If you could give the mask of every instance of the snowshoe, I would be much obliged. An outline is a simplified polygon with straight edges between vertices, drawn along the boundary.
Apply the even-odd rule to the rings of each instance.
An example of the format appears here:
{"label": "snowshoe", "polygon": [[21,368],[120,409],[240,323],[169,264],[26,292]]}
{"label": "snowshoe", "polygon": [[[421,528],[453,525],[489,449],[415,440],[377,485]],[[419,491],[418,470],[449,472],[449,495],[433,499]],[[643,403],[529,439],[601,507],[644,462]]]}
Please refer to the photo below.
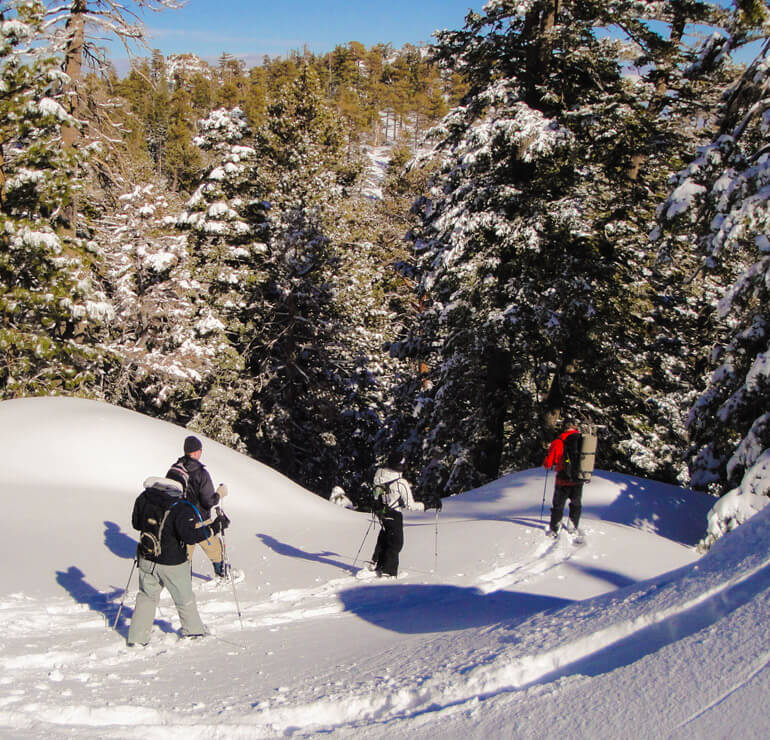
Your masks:
{"label": "snowshoe", "polygon": [[367,580],[377,578],[377,571],[366,566],[356,572],[355,577],[360,580]]}

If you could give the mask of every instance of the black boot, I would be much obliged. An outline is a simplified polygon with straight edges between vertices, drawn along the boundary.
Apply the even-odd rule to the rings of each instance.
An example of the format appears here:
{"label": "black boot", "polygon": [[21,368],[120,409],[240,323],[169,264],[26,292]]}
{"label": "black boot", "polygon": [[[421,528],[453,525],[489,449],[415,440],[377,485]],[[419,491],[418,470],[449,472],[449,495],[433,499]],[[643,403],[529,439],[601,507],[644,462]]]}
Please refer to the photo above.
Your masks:
{"label": "black boot", "polygon": [[230,570],[230,566],[222,561],[214,562],[212,564],[216,575],[221,578],[227,578]]}

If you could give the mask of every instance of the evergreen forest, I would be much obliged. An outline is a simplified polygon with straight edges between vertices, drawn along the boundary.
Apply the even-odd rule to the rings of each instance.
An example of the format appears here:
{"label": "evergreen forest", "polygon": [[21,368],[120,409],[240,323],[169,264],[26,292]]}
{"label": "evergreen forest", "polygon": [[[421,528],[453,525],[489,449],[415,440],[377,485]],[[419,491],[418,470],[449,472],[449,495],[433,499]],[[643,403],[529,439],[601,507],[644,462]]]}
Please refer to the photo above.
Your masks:
{"label": "evergreen forest", "polygon": [[[226,52],[213,64],[189,54],[170,57],[142,46],[121,76],[101,46],[106,35],[141,45],[143,30],[118,0],[0,0],[0,399],[63,394],[96,399],[180,424],[249,455],[324,497],[338,484],[358,503],[367,495],[375,466],[396,451],[425,505],[542,462],[545,448],[567,420],[599,430],[598,467],[724,494],[770,461],[770,7],[760,0],[491,0],[459,29],[440,31],[428,47],[342,43],[325,55],[302,50],[249,67]],[[139,7],[173,13],[176,0],[136,0]]]}

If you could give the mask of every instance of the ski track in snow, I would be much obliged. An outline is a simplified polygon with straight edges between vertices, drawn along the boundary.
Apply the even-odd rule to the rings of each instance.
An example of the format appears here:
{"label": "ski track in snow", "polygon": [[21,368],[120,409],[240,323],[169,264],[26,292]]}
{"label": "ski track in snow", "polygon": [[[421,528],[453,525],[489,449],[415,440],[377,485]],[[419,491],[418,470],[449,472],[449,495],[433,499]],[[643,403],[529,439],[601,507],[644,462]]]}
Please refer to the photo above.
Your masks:
{"label": "ski track in snow", "polygon": [[[419,677],[419,664],[402,671],[399,677],[378,677],[331,692],[284,706],[279,702],[262,702],[253,707],[248,725],[225,723],[207,727],[216,736],[272,737],[276,734],[310,733],[336,727],[354,728],[361,721],[383,724],[427,713],[465,711],[479,701],[570,675],[570,667],[651,627],[663,625],[670,642],[682,629],[676,621],[690,619],[690,614],[702,608],[706,621],[713,621],[751,596],[740,589],[758,574],[766,577],[770,561],[749,572],[669,607],[654,608],[637,618],[617,622],[569,643],[523,655],[511,655],[511,649],[504,646],[483,656],[466,657],[428,677]],[[0,631],[4,656],[0,661],[2,684],[26,688],[11,689],[0,705],[0,726],[24,729],[43,725],[102,728],[122,726],[118,737],[126,737],[127,728],[144,735],[154,726],[163,729],[163,737],[203,737],[207,732],[194,719],[151,708],[123,705],[95,708],[80,704],[66,705],[73,682],[96,688],[102,680],[120,680],[127,685],[141,683],[142,678],[118,678],[118,668],[132,663],[137,655],[162,655],[193,646],[179,639],[169,620],[177,618],[170,598],[164,593],[157,617],[162,635],[155,634],[150,647],[139,652],[113,644],[83,653],[96,633],[112,625],[120,601],[113,594],[103,594],[103,604],[74,604],[66,597],[44,605],[26,595],[16,594],[0,602]],[[373,583],[351,576],[329,580],[317,586],[277,591],[265,599],[240,604],[245,629],[256,630],[310,618],[333,617],[346,611],[339,593]],[[512,565],[501,566],[478,577],[478,590],[487,593],[540,577],[570,559],[579,547],[563,534],[559,539],[538,545],[530,558]],[[211,580],[196,584],[201,615],[225,650],[240,652],[236,634],[233,642],[222,636],[239,629],[230,584]],[[398,581],[386,581],[362,598],[374,604],[387,602],[388,585]],[[766,669],[769,658],[766,654],[746,680]],[[728,692],[688,720],[690,722],[724,699]],[[69,649],[51,650],[51,644],[67,645]],[[653,601],[661,586],[649,589]],[[133,604],[134,590],[127,595],[126,604]]]}
{"label": "ski track in snow", "polygon": [[[123,592],[91,593],[85,603],[73,603],[71,595],[44,602],[24,594],[14,594],[0,601],[1,684],[27,688],[11,689],[0,702],[0,727],[28,728],[40,725],[107,728],[113,725],[123,725],[122,737],[127,725],[144,727],[177,725],[181,719],[153,709],[130,706],[93,707],[65,703],[75,692],[70,686],[75,683],[94,691],[106,681],[119,681],[130,687],[141,683],[141,678],[124,678],[121,669],[149,656],[165,656],[194,645],[179,638],[176,628],[177,619],[174,606],[166,590],[162,594],[150,647],[137,650],[99,640],[97,634],[112,629]],[[388,586],[404,581],[409,575],[403,571],[397,580],[361,580],[354,575],[332,579],[317,586],[276,591],[266,598],[239,603],[244,629],[257,630],[313,618],[333,618],[347,611],[340,594],[365,585],[367,589],[356,596],[357,607],[385,606],[389,601]],[[291,708],[266,710],[263,724],[269,737],[279,727],[345,723],[362,716],[398,716],[424,702],[433,703],[432,695],[400,690],[390,695],[382,706],[374,706],[368,697],[355,701],[348,692],[329,701]],[[201,616],[225,650],[241,651],[238,638],[239,623],[230,582],[194,581]],[[538,545],[530,560],[514,566],[505,566],[479,578],[479,589],[487,592],[542,575],[570,557],[574,549],[567,538]],[[118,629],[125,631],[137,591],[134,585],[127,592]],[[255,726],[249,725],[249,737],[254,737]],[[68,649],[52,649],[52,645],[66,645]],[[340,701],[347,707],[340,718]],[[234,728],[228,725],[230,737]]]}
{"label": "ski track in snow", "polygon": [[[450,666],[423,681],[407,669],[400,684],[391,678],[386,686],[375,687],[362,685],[348,688],[347,693],[328,696],[303,706],[269,709],[261,718],[274,730],[300,727],[325,732],[329,727],[345,725],[353,727],[359,721],[383,723],[441,711],[464,711],[486,699],[554,681],[573,672],[571,667],[626,640],[631,639],[650,629],[657,629],[666,636],[662,644],[671,644],[691,631],[690,622],[694,620],[701,626],[714,623],[750,600],[756,593],[755,588],[764,588],[770,568],[770,559],[750,571],[702,592],[671,607],[655,606],[656,600],[665,603],[664,593],[656,594],[657,588],[651,588],[651,610],[638,617],[619,620],[610,626],[591,632],[575,641],[536,653],[513,657],[505,647],[481,660],[477,655],[469,662],[472,667],[465,672],[458,666]],[[691,722],[740,688],[740,683],[687,721]],[[742,683],[747,682],[767,668],[768,658],[766,654]]]}
{"label": "ski track in snow", "polygon": [[500,566],[489,572],[481,575],[479,589],[483,593],[489,593],[523,583],[530,582],[533,578],[541,576],[572,558],[578,548],[582,547],[584,543],[577,543],[563,531],[557,540],[546,540],[537,547],[531,559],[511,565]]}
{"label": "ski track in snow", "polygon": [[[354,727],[360,721],[382,724],[426,713],[463,711],[481,700],[515,691],[570,674],[570,666],[652,627],[660,626],[672,642],[682,633],[683,626],[697,611],[704,622],[714,622],[752,597],[752,580],[765,582],[770,565],[768,560],[751,570],[669,607],[652,608],[641,616],[616,623],[549,650],[513,657],[505,646],[480,660],[477,654],[465,668],[459,663],[422,679],[417,671],[403,670],[401,674],[351,686],[303,704],[259,703],[247,725],[222,723],[206,728],[221,737],[271,737],[277,734],[315,732],[336,727]],[[45,606],[27,596],[15,595],[0,602],[0,631],[4,656],[0,661],[1,684],[12,687],[0,704],[0,725],[21,730],[43,725],[100,728],[123,726],[116,736],[127,737],[126,728],[138,735],[156,727],[166,737],[204,737],[207,729],[191,718],[137,705],[117,705],[95,708],[80,704],[66,705],[73,681],[97,689],[99,682],[118,678],[109,672],[150,653],[160,655],[193,646],[178,638],[166,621],[173,613],[173,605],[165,594],[158,617],[165,635],[154,636],[152,645],[139,653],[113,644],[83,654],[83,648],[94,641],[87,639],[111,625],[118,605],[106,597],[103,616],[92,613],[93,605],[67,603],[66,597]],[[257,629],[296,620],[338,614],[344,610],[337,594],[362,583],[352,576],[331,580],[316,587],[275,592],[268,599],[241,605],[246,629]],[[570,542],[557,541],[539,546],[531,559],[509,569],[498,568],[480,577],[487,591],[546,573],[575,552]],[[201,614],[226,646],[239,647],[216,633],[238,629],[232,601],[205,599],[206,594],[229,595],[231,585],[212,582],[199,584]],[[681,727],[695,720],[737,690],[737,685],[691,717]],[[766,669],[770,655],[762,655],[744,681],[748,681]],[[649,589],[652,602],[665,586]],[[132,680],[120,679],[127,685],[141,683],[142,675]],[[68,645],[68,649],[50,650],[50,643]]]}
{"label": "ski track in snow", "polygon": [[681,729],[691,724],[711,710],[717,707],[728,698],[737,692],[770,666],[770,653],[764,653],[756,663],[756,667],[751,670],[740,682],[734,685],[727,691],[723,693],[713,701],[696,713],[691,716],[684,722],[679,724],[677,729]]}

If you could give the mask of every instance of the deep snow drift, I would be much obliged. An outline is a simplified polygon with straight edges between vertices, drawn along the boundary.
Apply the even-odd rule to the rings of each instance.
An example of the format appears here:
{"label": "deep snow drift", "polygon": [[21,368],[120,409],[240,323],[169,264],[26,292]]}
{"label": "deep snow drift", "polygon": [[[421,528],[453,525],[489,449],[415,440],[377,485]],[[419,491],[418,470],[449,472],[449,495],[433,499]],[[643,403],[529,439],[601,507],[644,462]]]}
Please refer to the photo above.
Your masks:
{"label": "deep snow drift", "polygon": [[703,536],[710,497],[647,481],[600,472],[584,492],[586,544],[578,548],[565,536],[555,543],[544,538],[539,516],[546,483],[542,470],[524,471],[445,502],[442,514],[407,512],[401,577],[388,581],[356,580],[355,572],[372,552],[375,531],[367,515],[335,507],[263,466],[204,438],[203,459],[216,483],[226,482],[232,494],[223,503],[234,524],[226,533],[231,559],[246,575],[235,587],[215,583],[200,551],[193,563],[194,586],[203,618],[214,634],[202,641],[181,641],[174,606],[164,597],[150,647],[133,651],[124,646],[136,588],[134,575],[116,632],[111,628],[131,567],[137,536],[130,526],[130,510],[146,476],[161,475],[178,455],[186,430],[107,405],[72,399],[28,399],[0,403],[1,480],[6,499],[5,568],[0,595],[0,734],[11,737],[238,738],[336,735],[342,737],[766,737],[770,729],[767,714],[770,506],[699,556],[692,547]]}

